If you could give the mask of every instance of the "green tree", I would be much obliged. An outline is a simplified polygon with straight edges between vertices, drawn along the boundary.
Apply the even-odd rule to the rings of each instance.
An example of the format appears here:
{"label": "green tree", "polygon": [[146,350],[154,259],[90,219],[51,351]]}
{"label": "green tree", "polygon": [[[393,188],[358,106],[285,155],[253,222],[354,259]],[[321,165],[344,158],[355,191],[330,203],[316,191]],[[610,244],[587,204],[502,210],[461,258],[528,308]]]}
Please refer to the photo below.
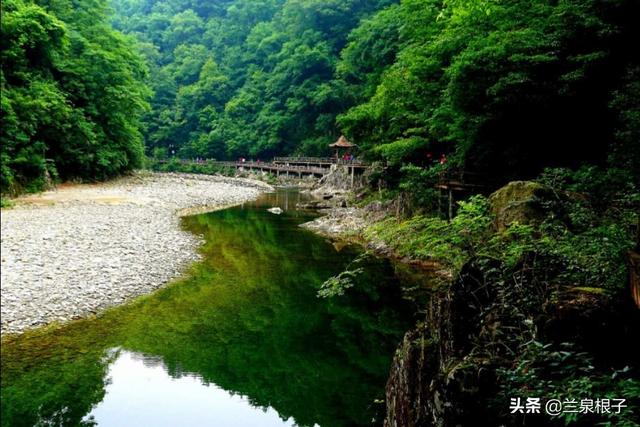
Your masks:
{"label": "green tree", "polygon": [[49,179],[64,178],[103,179],[141,165],[143,153],[139,119],[146,107],[147,87],[142,83],[146,70],[130,39],[114,31],[105,22],[106,1],[86,2],[81,8],[70,1],[32,3],[19,0],[9,0],[3,4],[2,37],[2,132],[1,179],[2,191],[11,193],[42,189]]}

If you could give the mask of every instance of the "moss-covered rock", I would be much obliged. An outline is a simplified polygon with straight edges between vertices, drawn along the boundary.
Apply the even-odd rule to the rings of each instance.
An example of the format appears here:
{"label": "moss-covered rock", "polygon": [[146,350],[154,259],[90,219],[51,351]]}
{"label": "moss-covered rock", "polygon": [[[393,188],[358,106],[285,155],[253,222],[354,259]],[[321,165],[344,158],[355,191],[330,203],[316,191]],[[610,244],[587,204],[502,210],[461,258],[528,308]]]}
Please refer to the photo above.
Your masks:
{"label": "moss-covered rock", "polygon": [[494,227],[499,231],[503,231],[510,225],[516,222],[523,224],[535,224],[541,222],[545,214],[543,204],[544,200],[550,200],[553,196],[553,192],[548,188],[541,184],[531,181],[513,181],[493,193],[489,198],[491,206],[491,211],[494,216]]}

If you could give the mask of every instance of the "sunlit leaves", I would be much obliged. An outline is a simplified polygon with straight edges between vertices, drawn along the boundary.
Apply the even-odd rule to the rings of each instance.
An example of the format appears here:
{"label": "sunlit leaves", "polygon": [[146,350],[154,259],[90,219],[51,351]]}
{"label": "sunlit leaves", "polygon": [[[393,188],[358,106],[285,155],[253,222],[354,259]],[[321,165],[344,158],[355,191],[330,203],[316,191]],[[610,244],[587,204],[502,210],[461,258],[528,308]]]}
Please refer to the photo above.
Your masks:
{"label": "sunlit leaves", "polygon": [[140,165],[143,153],[138,118],[146,108],[147,87],[142,83],[146,70],[130,40],[115,32],[105,24],[105,1],[84,2],[81,6],[65,0],[38,5],[14,0],[3,3],[2,48],[3,71],[2,76],[3,117],[2,124],[2,191],[40,190],[48,179],[56,176],[92,179],[105,178]]}

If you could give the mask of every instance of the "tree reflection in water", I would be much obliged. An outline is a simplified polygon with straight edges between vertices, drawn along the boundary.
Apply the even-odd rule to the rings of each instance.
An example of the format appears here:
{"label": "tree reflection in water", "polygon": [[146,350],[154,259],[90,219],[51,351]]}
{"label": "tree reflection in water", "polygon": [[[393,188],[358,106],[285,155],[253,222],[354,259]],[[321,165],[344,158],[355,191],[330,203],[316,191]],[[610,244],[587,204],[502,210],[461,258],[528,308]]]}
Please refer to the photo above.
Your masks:
{"label": "tree reflection in water", "polygon": [[[373,418],[379,419],[383,404],[373,403],[384,398],[384,387],[394,349],[412,322],[413,304],[403,297],[394,265],[386,260],[367,257],[364,272],[344,295],[325,299],[317,297],[317,291],[325,280],[343,270],[357,255],[357,249],[346,247],[339,252],[329,242],[297,227],[309,215],[290,210],[281,215],[272,215],[264,209],[271,201],[263,200],[256,204],[185,218],[185,228],[205,238],[202,261],[195,264],[184,279],[126,306],[113,309],[96,319],[73,322],[61,328],[43,330],[5,339],[2,348],[2,426],[47,424],[58,425],[93,425],[86,415],[104,399],[107,372],[117,353],[109,353],[109,349],[118,348],[148,356],[151,360],[160,361],[171,377],[196,376],[205,384],[214,385],[231,393],[242,395],[255,407],[275,409],[282,420],[293,419],[297,425],[346,426],[370,425]],[[143,411],[152,411],[163,402],[155,402]]]}

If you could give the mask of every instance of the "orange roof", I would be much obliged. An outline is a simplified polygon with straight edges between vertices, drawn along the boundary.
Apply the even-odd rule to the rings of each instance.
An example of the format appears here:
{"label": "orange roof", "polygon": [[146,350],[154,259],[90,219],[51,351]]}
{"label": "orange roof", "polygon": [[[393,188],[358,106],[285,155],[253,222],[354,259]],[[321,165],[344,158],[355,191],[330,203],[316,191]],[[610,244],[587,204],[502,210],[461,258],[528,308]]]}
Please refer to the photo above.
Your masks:
{"label": "orange roof", "polygon": [[347,148],[355,147],[356,145],[350,142],[342,135],[336,142],[329,145],[330,147]]}

